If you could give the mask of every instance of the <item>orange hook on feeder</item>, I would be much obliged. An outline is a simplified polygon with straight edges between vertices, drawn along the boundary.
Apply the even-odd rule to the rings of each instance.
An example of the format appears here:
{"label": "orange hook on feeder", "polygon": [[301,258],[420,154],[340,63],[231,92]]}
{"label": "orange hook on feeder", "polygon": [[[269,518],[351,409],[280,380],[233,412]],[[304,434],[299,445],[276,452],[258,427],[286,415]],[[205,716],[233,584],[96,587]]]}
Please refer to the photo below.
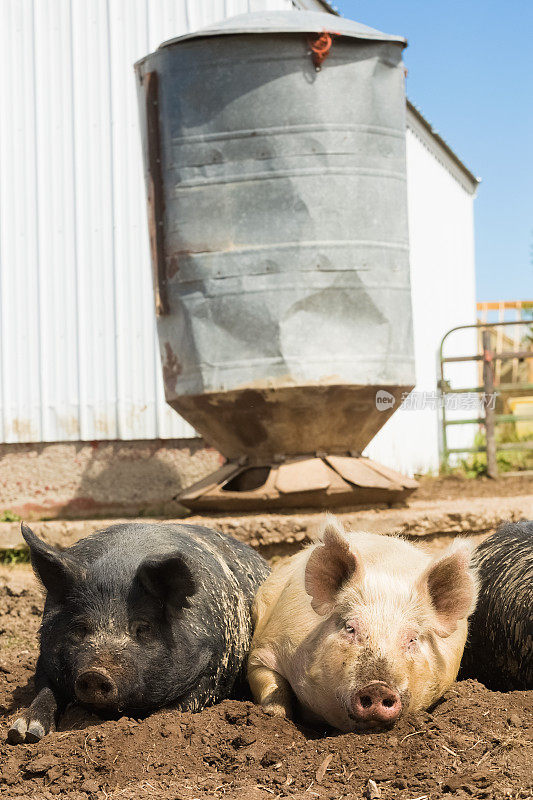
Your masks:
{"label": "orange hook on feeder", "polygon": [[314,40],[308,39],[309,44],[314,65],[318,72],[321,68],[322,64],[329,54],[332,44],[332,36],[341,35],[334,32],[330,32],[324,29],[322,33],[318,35]]}

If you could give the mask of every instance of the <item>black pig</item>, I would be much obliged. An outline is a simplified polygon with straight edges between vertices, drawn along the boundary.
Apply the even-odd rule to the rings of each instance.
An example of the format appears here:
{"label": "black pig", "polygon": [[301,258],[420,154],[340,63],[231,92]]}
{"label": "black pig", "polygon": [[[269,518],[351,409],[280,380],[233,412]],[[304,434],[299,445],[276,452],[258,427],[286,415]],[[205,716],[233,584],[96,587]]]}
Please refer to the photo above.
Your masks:
{"label": "black pig", "polygon": [[228,697],[241,674],[251,637],[250,606],[256,590],[268,573],[267,563],[252,548],[209,528],[187,524],[117,524],[84,539],[62,552],[41,541],[24,523],[21,531],[30,548],[33,569],[47,591],[40,633],[41,646],[35,676],[36,698],[11,727],[7,737],[12,744],[38,740],[55,727],[59,715],[70,701],[77,701],[101,714],[133,713],[142,715],[164,706],[193,711]]}
{"label": "black pig", "polygon": [[474,561],[477,567],[479,583],[478,603],[469,625],[469,635],[461,665],[460,678],[475,678],[492,690],[504,691],[533,689],[533,522],[524,521],[516,523],[505,523],[495,533],[479,545],[474,554]]}

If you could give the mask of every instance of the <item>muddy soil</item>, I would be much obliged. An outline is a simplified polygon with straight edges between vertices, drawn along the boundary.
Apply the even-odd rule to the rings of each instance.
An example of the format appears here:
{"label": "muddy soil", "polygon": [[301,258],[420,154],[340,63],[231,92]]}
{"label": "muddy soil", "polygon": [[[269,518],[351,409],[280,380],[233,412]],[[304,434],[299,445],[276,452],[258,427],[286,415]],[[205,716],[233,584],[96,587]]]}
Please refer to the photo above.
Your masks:
{"label": "muddy soil", "polygon": [[32,745],[10,746],[6,741],[6,731],[17,710],[28,704],[33,695],[32,678],[37,652],[37,633],[42,601],[28,566],[0,567],[0,797],[12,800],[66,798],[73,800],[139,799],[190,800],[197,798],[246,798],[252,800],[291,797],[300,800],[368,797],[368,780],[373,780],[382,799],[417,800],[480,798],[520,800],[533,797],[533,692],[493,693],[474,681],[457,682],[435,709],[401,721],[390,733],[370,735],[336,734],[330,730],[312,731],[285,720],[267,717],[259,708],[244,700],[230,700],[196,715],[165,710],[143,720],[125,718],[104,722],[73,706],[63,718],[59,731]]}

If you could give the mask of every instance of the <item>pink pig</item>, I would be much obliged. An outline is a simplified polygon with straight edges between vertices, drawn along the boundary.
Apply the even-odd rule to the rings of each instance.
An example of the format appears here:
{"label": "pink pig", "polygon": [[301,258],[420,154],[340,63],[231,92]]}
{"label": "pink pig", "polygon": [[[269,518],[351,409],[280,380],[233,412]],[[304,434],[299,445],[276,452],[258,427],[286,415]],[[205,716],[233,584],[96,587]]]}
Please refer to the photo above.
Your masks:
{"label": "pink pig", "polygon": [[254,609],[255,630],[248,665],[248,677],[255,700],[271,713],[290,716],[295,699],[304,718],[311,722],[324,721],[343,731],[376,731],[391,728],[403,713],[429,708],[456,679],[467,635],[467,619],[476,606],[476,576],[470,565],[470,547],[457,542],[442,556],[434,560],[422,550],[401,539],[362,532],[345,532],[337,519],[328,516],[319,541],[275,569],[257,593]]}

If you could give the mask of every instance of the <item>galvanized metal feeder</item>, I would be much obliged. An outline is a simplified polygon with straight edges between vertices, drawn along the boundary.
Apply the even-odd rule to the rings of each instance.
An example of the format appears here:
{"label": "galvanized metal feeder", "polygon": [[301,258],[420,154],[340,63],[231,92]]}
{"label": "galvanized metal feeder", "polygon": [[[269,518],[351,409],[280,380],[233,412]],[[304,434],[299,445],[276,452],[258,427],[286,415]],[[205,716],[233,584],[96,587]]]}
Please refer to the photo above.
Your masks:
{"label": "galvanized metal feeder", "polygon": [[158,329],[167,402],[233,463],[181,494],[181,501],[191,508],[221,510],[343,505],[400,500],[416,487],[415,482],[359,456],[393,411],[376,407],[376,391],[385,390],[397,400],[415,384],[408,251],[405,149],[404,40],[324,13],[274,12],[243,15],[166,43],[136,64]]}

